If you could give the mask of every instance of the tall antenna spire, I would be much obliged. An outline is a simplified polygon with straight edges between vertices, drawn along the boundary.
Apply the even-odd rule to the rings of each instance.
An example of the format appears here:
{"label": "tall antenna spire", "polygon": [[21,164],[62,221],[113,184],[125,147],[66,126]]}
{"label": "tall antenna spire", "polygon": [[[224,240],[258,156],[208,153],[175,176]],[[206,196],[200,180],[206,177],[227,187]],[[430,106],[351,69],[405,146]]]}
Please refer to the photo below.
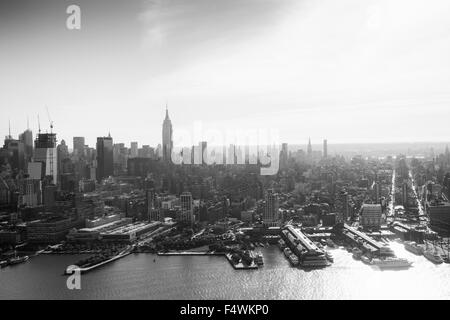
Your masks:
{"label": "tall antenna spire", "polygon": [[29,116],[27,116],[27,130],[30,130],[29,123]]}
{"label": "tall antenna spire", "polygon": [[38,123],[38,131],[40,135],[41,132],[40,121],[39,114],[37,115]]}
{"label": "tall antenna spire", "polygon": [[166,117],[165,118],[166,120],[169,119],[168,110],[168,104],[166,99]]}

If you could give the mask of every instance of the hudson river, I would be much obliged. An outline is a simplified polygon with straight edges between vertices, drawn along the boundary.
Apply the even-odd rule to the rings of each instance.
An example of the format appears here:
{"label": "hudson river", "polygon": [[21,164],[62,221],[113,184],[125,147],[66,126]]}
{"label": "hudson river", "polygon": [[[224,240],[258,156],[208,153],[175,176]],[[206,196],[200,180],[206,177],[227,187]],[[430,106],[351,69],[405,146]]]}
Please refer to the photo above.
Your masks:
{"label": "hudson river", "polygon": [[400,243],[392,242],[391,246],[399,257],[404,257],[414,262],[413,267],[406,270],[381,270],[353,259],[351,254],[342,248],[331,250],[335,260],[332,266],[324,269],[306,271],[291,267],[276,245],[262,249],[265,265],[259,270],[235,271],[224,257],[217,256],[209,257],[205,256],[187,257],[176,256],[164,257],[148,254],[133,254],[82,276],[81,281],[81,290],[68,290],[66,286],[67,277],[62,275],[67,266],[79,260],[81,256],[57,255],[42,255],[32,258],[26,263],[0,270],[0,299],[450,299],[450,264],[435,265],[422,256],[417,256],[406,251]]}

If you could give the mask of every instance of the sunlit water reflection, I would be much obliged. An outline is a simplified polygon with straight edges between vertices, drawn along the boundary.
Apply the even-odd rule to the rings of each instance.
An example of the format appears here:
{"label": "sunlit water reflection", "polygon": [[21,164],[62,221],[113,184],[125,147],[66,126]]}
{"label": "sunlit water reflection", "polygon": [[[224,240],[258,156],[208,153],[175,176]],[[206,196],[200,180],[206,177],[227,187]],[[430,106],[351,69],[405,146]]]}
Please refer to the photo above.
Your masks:
{"label": "sunlit water reflection", "polygon": [[235,271],[223,257],[159,257],[148,254],[131,255],[95,271],[82,276],[82,289],[78,291],[71,291],[66,288],[66,277],[62,275],[63,270],[79,258],[72,256],[41,256],[33,258],[27,263],[0,270],[0,298],[5,299],[183,299],[450,299],[450,264],[435,265],[422,256],[417,256],[405,250],[401,243],[392,242],[391,246],[399,257],[407,258],[414,263],[412,268],[405,270],[381,270],[353,259],[352,254],[343,249],[333,249],[334,262],[332,266],[324,269],[307,271],[291,267],[278,248],[274,246],[262,249],[265,264],[262,269],[250,271]]}

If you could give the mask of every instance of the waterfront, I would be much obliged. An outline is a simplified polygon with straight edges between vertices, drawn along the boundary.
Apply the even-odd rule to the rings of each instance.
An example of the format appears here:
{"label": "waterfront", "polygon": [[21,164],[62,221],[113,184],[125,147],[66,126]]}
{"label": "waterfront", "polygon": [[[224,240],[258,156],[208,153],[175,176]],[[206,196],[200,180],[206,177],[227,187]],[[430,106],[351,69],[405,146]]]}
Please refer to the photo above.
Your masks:
{"label": "waterfront", "polygon": [[62,275],[65,268],[83,256],[59,255],[42,255],[32,258],[29,262],[0,270],[0,299],[450,299],[450,264],[435,265],[421,256],[417,256],[403,249],[403,245],[392,241],[391,246],[399,257],[404,257],[415,263],[409,270],[380,270],[353,259],[351,254],[342,249],[333,249],[334,263],[328,268],[308,271],[292,268],[278,248],[274,246],[260,249],[264,255],[264,267],[257,270],[239,271],[232,268],[223,256],[158,256],[150,254],[133,254],[82,276],[82,289],[70,291],[66,287],[66,277]]}

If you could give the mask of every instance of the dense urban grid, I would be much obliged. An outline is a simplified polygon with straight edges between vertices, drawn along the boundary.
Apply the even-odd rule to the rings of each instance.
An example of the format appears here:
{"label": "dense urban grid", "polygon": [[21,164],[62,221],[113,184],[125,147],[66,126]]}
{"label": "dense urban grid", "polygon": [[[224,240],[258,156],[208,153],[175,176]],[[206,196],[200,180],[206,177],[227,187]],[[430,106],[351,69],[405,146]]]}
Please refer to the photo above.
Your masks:
{"label": "dense urban grid", "polygon": [[[161,255],[224,255],[234,269],[257,269],[265,263],[259,248],[276,243],[293,266],[303,268],[331,267],[334,258],[327,247],[343,246],[358,260],[381,267],[408,268],[412,264],[405,259],[397,257],[387,244],[389,239],[400,238],[407,250],[424,256],[433,263],[449,263],[450,203],[448,199],[450,187],[450,153],[448,148],[436,156],[433,150],[420,156],[395,155],[346,157],[329,153],[327,140],[323,141],[322,151],[314,150],[309,140],[306,150],[294,150],[284,142],[280,147],[278,172],[270,176],[260,175],[260,162],[252,163],[248,146],[230,146],[224,154],[225,163],[209,165],[202,158],[187,165],[172,164],[172,125],[167,108],[162,128],[162,142],[155,148],[132,141],[129,148],[123,143],[114,143],[113,136],[98,137],[95,148],[86,145],[84,137],[74,137],[71,151],[64,140],[58,141],[51,122],[49,134],[39,131],[34,142],[32,130],[27,129],[16,139],[9,133],[0,152],[0,259],[2,268],[25,262],[39,254],[89,254],[88,258],[73,262],[81,271],[86,272],[132,253],[149,253]],[[192,147],[190,157],[205,156],[208,142]]]}

